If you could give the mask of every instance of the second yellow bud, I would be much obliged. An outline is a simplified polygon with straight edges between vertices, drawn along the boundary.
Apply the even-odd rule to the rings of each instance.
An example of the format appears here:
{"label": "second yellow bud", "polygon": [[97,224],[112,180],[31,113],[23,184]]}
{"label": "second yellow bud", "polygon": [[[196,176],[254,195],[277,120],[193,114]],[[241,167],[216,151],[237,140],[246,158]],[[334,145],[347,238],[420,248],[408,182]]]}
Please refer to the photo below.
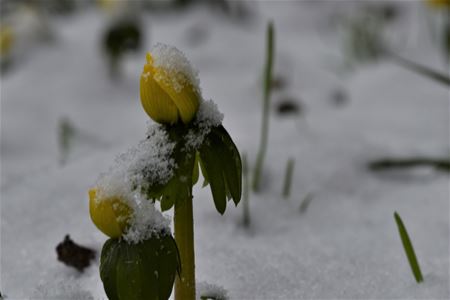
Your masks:
{"label": "second yellow bud", "polygon": [[124,201],[118,198],[98,199],[98,193],[97,189],[91,189],[89,192],[89,208],[91,219],[98,229],[111,238],[120,238],[125,231],[127,229],[132,210]]}

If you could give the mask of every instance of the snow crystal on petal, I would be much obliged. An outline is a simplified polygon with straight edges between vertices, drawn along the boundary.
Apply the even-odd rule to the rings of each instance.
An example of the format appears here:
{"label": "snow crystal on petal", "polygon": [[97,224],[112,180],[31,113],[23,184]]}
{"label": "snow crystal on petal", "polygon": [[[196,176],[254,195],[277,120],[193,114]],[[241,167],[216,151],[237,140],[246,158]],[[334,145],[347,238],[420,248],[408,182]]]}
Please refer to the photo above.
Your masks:
{"label": "snow crystal on petal", "polygon": [[160,43],[158,43],[152,48],[151,52],[153,59],[153,66],[164,71],[167,74],[155,74],[155,79],[158,81],[166,81],[166,83],[172,86],[176,92],[180,92],[187,84],[191,84],[193,89],[200,94],[198,71],[193,68],[190,62],[186,57],[183,52],[179,50],[175,47]]}

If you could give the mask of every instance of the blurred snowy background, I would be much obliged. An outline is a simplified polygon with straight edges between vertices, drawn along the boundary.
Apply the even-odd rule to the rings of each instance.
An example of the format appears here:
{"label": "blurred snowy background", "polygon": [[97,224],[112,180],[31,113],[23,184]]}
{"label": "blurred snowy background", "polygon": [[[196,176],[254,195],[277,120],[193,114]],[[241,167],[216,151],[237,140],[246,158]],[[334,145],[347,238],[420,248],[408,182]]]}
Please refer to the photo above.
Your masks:
{"label": "blurred snowy background", "polygon": [[[449,87],[409,70],[376,51],[381,40],[394,53],[448,75],[448,54],[441,38],[448,13],[445,9],[428,5],[423,1],[156,1],[60,0],[13,1],[1,0],[1,7],[1,199],[0,292],[7,299],[106,299],[98,271],[98,259],[82,273],[57,261],[55,247],[68,234],[78,243],[99,251],[106,238],[89,220],[87,192],[101,172],[106,170],[116,156],[144,137],[149,119],[141,107],[139,96],[139,79],[147,51],[158,42],[173,45],[184,52],[198,70],[204,97],[213,99],[225,115],[224,124],[252,169],[258,149],[262,104],[262,79],[265,57],[265,34],[268,21],[273,20],[275,27],[275,62],[268,148],[263,175],[263,192],[250,195],[250,226],[242,226],[242,206],[229,205],[224,216],[217,215],[208,188],[194,187],[194,200],[197,279],[223,287],[231,299],[394,298],[448,299],[450,295],[449,260]],[[424,276],[424,282],[416,285],[405,256],[393,217],[394,210],[400,213],[411,236]],[[369,168],[371,162],[385,158],[400,159],[425,158],[428,162],[417,167],[378,171]],[[289,199],[281,197],[286,163],[290,157],[295,160],[292,188]],[[444,164],[443,168],[434,168],[435,159]],[[367,32],[375,34],[369,41]]]}

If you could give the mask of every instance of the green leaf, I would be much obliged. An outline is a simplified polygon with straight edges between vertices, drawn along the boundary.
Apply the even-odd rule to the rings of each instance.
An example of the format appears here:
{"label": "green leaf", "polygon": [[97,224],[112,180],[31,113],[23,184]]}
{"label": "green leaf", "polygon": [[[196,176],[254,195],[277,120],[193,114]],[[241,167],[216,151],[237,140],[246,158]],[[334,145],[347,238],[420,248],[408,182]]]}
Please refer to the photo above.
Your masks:
{"label": "green leaf", "polygon": [[174,239],[169,235],[152,238],[137,244],[129,244],[121,239],[110,239],[104,244],[101,256],[100,275],[107,295],[110,300],[138,300],[142,299],[151,300],[164,300],[170,297],[176,274],[179,268],[180,264],[177,248]]}
{"label": "green leaf", "polygon": [[195,157],[193,170],[192,179],[192,184],[193,186],[198,182],[199,178],[199,155],[196,151]]}
{"label": "green leaf", "polygon": [[107,295],[109,300],[120,300],[116,292],[115,284],[116,280],[116,267],[117,261],[120,256],[120,249],[116,239],[110,239],[105,242],[102,249],[100,263],[100,276],[104,286],[105,291]]}
{"label": "green leaf", "polygon": [[225,212],[227,199],[232,199],[237,206],[241,198],[242,188],[242,165],[240,156],[236,146],[223,126],[219,126],[212,129],[210,133],[205,138],[205,140],[199,150],[200,158],[200,165],[205,179],[210,185],[216,208],[221,215]]}
{"label": "green leaf", "polygon": [[410,240],[409,236],[400,216],[397,212],[394,212],[394,216],[399,232],[405,252],[409,262],[412,271],[417,283],[423,282],[423,278],[419,264],[417,260],[413,246]]}
{"label": "green leaf", "polygon": [[217,143],[218,150],[216,150],[220,156],[225,179],[227,188],[236,206],[238,204],[241,198],[242,190],[242,164],[239,152],[236,146],[232,140],[228,133],[222,125],[214,129],[215,134],[220,141],[222,146],[218,147],[219,143]]}
{"label": "green leaf", "polygon": [[203,185],[202,183],[202,188],[207,187],[205,186],[209,185],[209,182],[205,168],[199,154],[199,164],[204,180]]}
{"label": "green leaf", "polygon": [[170,296],[177,272],[181,265],[179,258],[178,251],[175,241],[171,236],[168,236],[163,239],[160,251],[158,253],[158,259],[159,265],[157,270],[158,274],[159,290],[159,299],[168,299]]}
{"label": "green leaf", "polygon": [[161,198],[160,203],[161,211],[163,212],[168,210],[172,208],[173,207],[175,202],[176,196],[170,195],[171,194],[166,194]]}
{"label": "green leaf", "polygon": [[202,171],[208,179],[213,197],[216,208],[220,214],[224,214],[226,207],[226,188],[223,175],[221,159],[213,150],[217,148],[217,139],[212,138],[212,135],[209,135],[206,140],[201,147],[199,151],[203,167],[204,167]]}
{"label": "green leaf", "polygon": [[[147,274],[142,272],[142,264],[144,263],[139,251],[138,247],[130,247],[130,245],[123,245],[121,253],[116,263],[116,286],[117,294],[119,299],[136,300],[143,299],[144,294],[144,286],[148,284],[155,285],[155,280],[153,272],[155,268],[147,268]],[[146,297],[146,299],[158,299],[155,297],[157,290],[157,286],[154,286],[152,297]]]}

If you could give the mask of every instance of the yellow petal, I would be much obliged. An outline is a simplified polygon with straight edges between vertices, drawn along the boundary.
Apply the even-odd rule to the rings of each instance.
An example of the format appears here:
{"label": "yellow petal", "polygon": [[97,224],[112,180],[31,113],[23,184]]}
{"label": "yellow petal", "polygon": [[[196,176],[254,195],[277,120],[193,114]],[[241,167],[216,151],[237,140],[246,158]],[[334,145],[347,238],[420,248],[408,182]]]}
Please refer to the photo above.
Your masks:
{"label": "yellow petal", "polygon": [[[150,70],[146,67],[144,67],[144,71],[141,76],[140,83],[140,96],[142,105],[146,113],[155,121],[159,123],[167,123],[172,124],[178,122],[178,112],[177,108],[170,97],[160,86],[154,79]],[[148,70],[146,73],[146,68]]]}
{"label": "yellow petal", "polygon": [[141,101],[144,109],[151,118],[157,122],[162,123],[168,123],[172,124],[177,122],[181,118],[182,122],[186,124],[190,122],[194,117],[198,109],[200,101],[200,96],[198,92],[185,74],[174,71],[169,72],[163,68],[159,67],[154,67],[153,62],[153,57],[149,51],[146,56],[147,63],[144,65],[144,69],[141,78]]}
{"label": "yellow petal", "polygon": [[188,124],[194,117],[198,109],[200,101],[200,97],[196,90],[195,91],[191,83],[186,82],[181,91],[176,91],[173,85],[172,86],[165,81],[160,83],[162,88],[171,98],[176,107],[181,118],[184,124]]}
{"label": "yellow petal", "polygon": [[97,200],[97,189],[92,189],[88,191],[90,200],[89,205],[91,219],[98,229],[111,238],[117,238],[121,236],[126,228],[129,218],[131,214],[131,210],[124,202],[117,198],[105,199]]}

